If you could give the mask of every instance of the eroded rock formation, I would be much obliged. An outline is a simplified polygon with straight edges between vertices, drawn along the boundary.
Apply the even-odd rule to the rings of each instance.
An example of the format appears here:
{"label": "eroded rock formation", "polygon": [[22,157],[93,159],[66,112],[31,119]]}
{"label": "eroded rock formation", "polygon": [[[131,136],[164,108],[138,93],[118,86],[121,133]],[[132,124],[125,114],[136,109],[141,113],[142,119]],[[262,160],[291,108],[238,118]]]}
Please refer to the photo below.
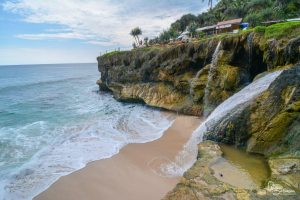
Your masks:
{"label": "eroded rock formation", "polygon": [[[133,102],[142,102],[152,106],[192,115],[207,115],[221,103],[257,78],[271,71],[287,69],[272,83],[270,87],[238,112],[222,118],[215,126],[211,127],[205,135],[205,139],[235,145],[248,151],[265,155],[268,160],[272,174],[265,188],[258,192],[238,190],[216,180],[211,177],[208,164],[212,158],[210,154],[200,153],[205,148],[213,148],[214,156],[221,156],[216,144],[212,144],[199,146],[198,162],[185,174],[183,179],[172,192],[167,195],[166,199],[223,199],[228,195],[234,199],[263,199],[282,198],[286,194],[288,199],[297,199],[300,182],[300,67],[300,37],[275,39],[266,40],[261,34],[248,32],[240,35],[233,35],[222,38],[214,38],[192,43],[161,47],[155,47],[124,52],[117,52],[112,55],[106,55],[97,58],[101,79],[97,82],[101,90],[111,91],[117,100]],[[205,177],[210,177],[207,183]],[[216,188],[210,188],[212,183]]]}

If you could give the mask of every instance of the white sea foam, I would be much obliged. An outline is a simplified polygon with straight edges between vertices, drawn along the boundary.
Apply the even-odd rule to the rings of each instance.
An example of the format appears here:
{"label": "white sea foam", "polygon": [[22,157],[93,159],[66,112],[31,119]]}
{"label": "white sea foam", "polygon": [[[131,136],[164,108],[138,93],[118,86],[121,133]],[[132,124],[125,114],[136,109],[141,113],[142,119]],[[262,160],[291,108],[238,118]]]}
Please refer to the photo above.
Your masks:
{"label": "white sea foam", "polygon": [[[30,199],[48,187],[60,177],[82,168],[89,162],[110,157],[118,153],[120,149],[129,143],[142,143],[152,141],[161,137],[164,130],[168,128],[172,122],[161,115],[158,111],[150,110],[141,106],[137,106],[137,108],[127,116],[118,119],[102,120],[93,119],[85,122],[85,124],[80,124],[73,126],[68,126],[52,130],[60,133],[51,134],[59,136],[50,142],[30,159],[30,160],[17,169],[11,172],[9,176],[1,180],[0,185],[1,190],[0,199]],[[20,140],[29,142],[26,146],[30,147],[34,145],[33,138],[25,138],[26,136],[20,134]],[[23,131],[27,129],[32,129],[33,124],[22,127]],[[43,124],[43,122],[38,122],[34,124]],[[44,124],[40,129],[45,129]],[[24,145],[26,142],[19,142]]]}
{"label": "white sea foam", "polygon": [[[47,188],[60,177],[68,174],[83,167],[89,162],[110,157],[118,153],[121,148],[130,143],[144,143],[160,138],[165,130],[172,124],[172,120],[162,115],[159,111],[151,109],[141,105],[136,105],[123,104],[114,100],[110,94],[98,94],[95,82],[99,77],[96,65],[87,65],[74,67],[61,65],[48,67],[29,66],[18,68],[0,68],[1,77],[9,77],[0,80],[0,85],[5,85],[12,88],[0,89],[0,200],[26,200],[32,198]],[[21,82],[23,87],[19,88]]]}

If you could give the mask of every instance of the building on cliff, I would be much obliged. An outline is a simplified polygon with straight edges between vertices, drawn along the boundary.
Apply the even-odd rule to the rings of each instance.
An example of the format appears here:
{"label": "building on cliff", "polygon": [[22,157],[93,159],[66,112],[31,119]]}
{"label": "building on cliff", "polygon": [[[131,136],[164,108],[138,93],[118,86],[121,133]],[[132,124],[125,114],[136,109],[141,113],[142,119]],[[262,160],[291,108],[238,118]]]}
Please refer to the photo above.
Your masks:
{"label": "building on cliff", "polygon": [[196,31],[205,33],[206,35],[210,35],[222,33],[228,33],[232,32],[234,33],[240,31],[238,30],[243,30],[248,28],[249,27],[249,23],[245,22],[243,24],[242,19],[243,18],[237,18],[239,19],[235,19],[219,22],[215,25],[198,28]]}
{"label": "building on cliff", "polygon": [[211,25],[213,26],[208,26],[199,28],[195,31],[200,32],[202,32],[206,34],[207,35],[212,35],[216,33],[216,25]]}
{"label": "building on cliff", "polygon": [[216,26],[216,32],[218,33],[235,32],[241,29],[242,22],[242,18],[237,18],[239,19],[234,19],[226,21],[218,22]]}

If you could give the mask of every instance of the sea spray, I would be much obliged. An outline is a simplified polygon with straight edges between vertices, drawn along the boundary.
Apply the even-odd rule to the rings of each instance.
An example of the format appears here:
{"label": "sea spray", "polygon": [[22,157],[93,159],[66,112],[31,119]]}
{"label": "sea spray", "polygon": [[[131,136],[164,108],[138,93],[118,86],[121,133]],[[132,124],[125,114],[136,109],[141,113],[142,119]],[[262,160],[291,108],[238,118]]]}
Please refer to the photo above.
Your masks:
{"label": "sea spray", "polygon": [[208,104],[210,104],[209,100],[210,88],[211,90],[210,85],[213,80],[214,74],[215,76],[218,61],[218,57],[222,42],[223,41],[219,41],[214,52],[212,57],[212,61],[210,67],[208,75],[208,79],[206,85],[204,93],[204,116],[206,117],[212,110],[211,106]]}
{"label": "sea spray", "polygon": [[175,161],[162,166],[162,172],[168,176],[180,176],[193,165],[198,152],[197,145],[203,140],[203,136],[209,128],[214,126],[224,117],[232,112],[232,111],[243,110],[253,99],[266,90],[267,90],[271,83],[280,75],[282,71],[275,71],[277,72],[270,73],[256,80],[243,89],[226,100],[215,109],[208,117],[193,133],[190,139],[184,146],[183,150],[176,157]]}

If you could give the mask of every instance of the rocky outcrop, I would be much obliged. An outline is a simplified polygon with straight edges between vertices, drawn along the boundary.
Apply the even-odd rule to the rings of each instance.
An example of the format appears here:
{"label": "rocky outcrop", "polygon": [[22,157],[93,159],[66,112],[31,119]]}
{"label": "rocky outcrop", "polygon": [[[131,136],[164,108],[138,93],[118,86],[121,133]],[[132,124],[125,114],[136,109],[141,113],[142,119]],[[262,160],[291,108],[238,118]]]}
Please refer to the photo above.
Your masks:
{"label": "rocky outcrop", "polygon": [[[266,182],[265,187],[257,190],[250,190],[238,188],[221,181],[214,176],[214,171],[210,166],[222,157],[222,152],[218,144],[210,141],[206,141],[199,144],[198,147],[199,151],[197,160],[193,166],[184,175],[176,187],[165,196],[164,200],[211,200],[257,200],[276,199],[295,200],[300,198],[295,191],[288,186],[278,181],[278,175],[273,172],[269,180]],[[287,161],[286,163],[270,161],[273,167],[286,173],[288,173],[292,170],[298,170],[299,164],[298,160],[294,162]],[[291,182],[296,179],[289,178]],[[279,174],[283,172],[275,171]]]}
{"label": "rocky outcrop", "polygon": [[[101,75],[101,79],[97,82],[101,89],[107,91],[112,91],[116,100],[135,102],[142,102],[155,107],[163,108],[187,114],[196,115],[202,115],[205,110],[207,114],[226,99],[253,80],[255,76],[265,71],[270,70],[285,65],[298,62],[300,57],[298,45],[300,38],[295,38],[288,40],[284,39],[265,41],[264,37],[256,33],[244,33],[244,34],[228,36],[224,38],[214,38],[187,44],[181,44],[163,47],[155,47],[122,52],[118,52],[98,57],[98,64]],[[217,50],[218,42],[221,42],[219,47]]]}
{"label": "rocky outcrop", "polygon": [[300,124],[300,64],[290,69],[283,71],[279,77],[271,84],[267,91],[266,91],[253,100],[249,105],[235,113],[222,118],[215,126],[209,128],[209,131],[206,133],[205,138],[226,143],[230,143],[239,146],[246,146],[247,151],[263,154],[269,156],[276,155],[284,153],[290,155],[300,155],[300,144],[298,143],[300,136],[299,128]]}
{"label": "rocky outcrop", "polygon": [[300,65],[296,65],[290,69],[283,71],[264,93],[260,95],[251,102],[243,109],[237,109],[237,111],[225,117],[220,120],[206,132],[204,138],[220,142],[227,143],[246,148],[247,151],[265,155],[269,159],[269,163],[272,173],[273,183],[279,184],[283,187],[287,187],[294,191],[299,192],[300,180],[300,127]]}
{"label": "rocky outcrop", "polygon": [[141,102],[152,106],[197,116],[208,114],[221,103],[257,78],[271,71],[282,69],[289,69],[282,72],[266,91],[258,96],[241,109],[236,110],[218,121],[215,126],[210,127],[204,136],[205,139],[235,145],[245,149],[249,152],[259,153],[266,156],[271,170],[271,176],[264,188],[258,191],[241,190],[220,181],[213,176],[209,164],[222,155],[217,144],[209,142],[199,145],[198,159],[194,166],[184,174],[183,178],[173,191],[168,194],[165,199],[284,199],[297,199],[299,193],[300,177],[300,65],[296,63],[300,62],[300,38],[286,38],[266,40],[262,34],[251,32],[235,35],[230,35],[222,38],[218,37],[193,43],[170,46],[140,49],[124,52],[117,52],[112,55],[105,55],[97,58],[101,79],[97,82],[101,90],[111,91],[117,100],[132,102]]}

